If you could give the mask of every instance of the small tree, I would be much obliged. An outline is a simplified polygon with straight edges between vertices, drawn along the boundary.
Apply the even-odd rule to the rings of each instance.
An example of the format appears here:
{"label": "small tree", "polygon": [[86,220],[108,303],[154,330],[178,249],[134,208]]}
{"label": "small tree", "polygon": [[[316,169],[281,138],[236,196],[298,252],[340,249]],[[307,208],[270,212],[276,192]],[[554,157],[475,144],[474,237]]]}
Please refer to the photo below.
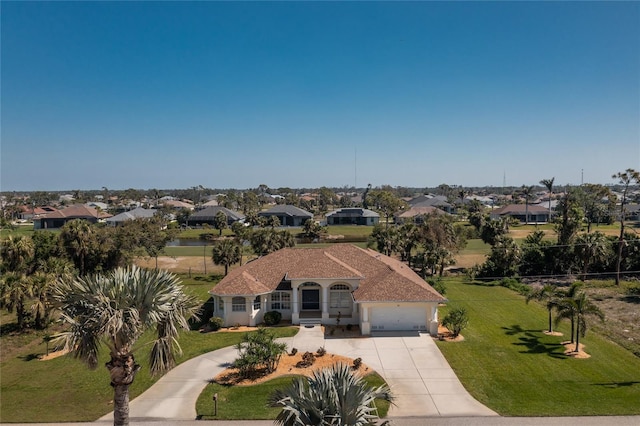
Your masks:
{"label": "small tree", "polygon": [[448,328],[452,333],[454,338],[458,336],[463,329],[468,325],[469,318],[466,309],[463,307],[457,307],[450,310],[447,314],[442,321],[442,325]]}
{"label": "small tree", "polygon": [[240,356],[234,361],[233,366],[238,369],[241,377],[249,377],[255,374],[260,368],[264,368],[267,374],[273,372],[276,368],[282,354],[286,352],[286,344],[275,342],[275,334],[264,328],[260,328],[256,333],[246,333],[236,347]]}
{"label": "small tree", "polygon": [[240,262],[242,254],[241,251],[241,247],[236,240],[228,239],[223,239],[215,244],[212,249],[212,260],[217,265],[224,265],[225,269],[225,276],[227,275],[229,266]]}
{"label": "small tree", "polygon": [[214,217],[213,224],[215,229],[219,230],[219,234],[221,237],[223,229],[227,228],[227,224],[228,220],[226,215],[221,211],[219,211]]}

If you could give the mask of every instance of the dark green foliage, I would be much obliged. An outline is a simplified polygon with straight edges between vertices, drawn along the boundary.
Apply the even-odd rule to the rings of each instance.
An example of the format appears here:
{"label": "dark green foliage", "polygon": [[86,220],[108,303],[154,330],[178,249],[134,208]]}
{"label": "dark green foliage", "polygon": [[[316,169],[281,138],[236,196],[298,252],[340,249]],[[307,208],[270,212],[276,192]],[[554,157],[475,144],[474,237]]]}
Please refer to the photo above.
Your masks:
{"label": "dark green foliage", "polygon": [[442,325],[448,328],[452,333],[454,338],[458,336],[463,329],[468,325],[469,319],[466,308],[462,307],[455,307],[450,310],[447,314],[442,321]]}
{"label": "dark green foliage", "polygon": [[517,274],[520,258],[520,249],[512,238],[505,236],[501,236],[496,238],[495,244],[493,245],[486,262],[476,269],[478,278],[492,278],[511,277]]}
{"label": "dark green foliage", "polygon": [[242,341],[235,346],[239,353],[239,357],[234,361],[233,366],[238,369],[241,377],[250,377],[255,375],[260,369],[264,369],[265,373],[270,373],[274,371],[279,361],[282,354],[286,352],[286,344],[275,342],[275,334],[264,328],[260,328],[256,333],[252,334],[248,333],[244,335]]}
{"label": "dark green foliage", "polygon": [[443,280],[442,277],[439,277],[435,279],[432,278],[427,280],[428,284],[432,286],[436,291],[442,295],[445,295],[446,291],[446,285]]}
{"label": "dark green foliage", "polygon": [[353,360],[353,369],[355,370],[359,369],[362,364],[362,358],[358,357]]}
{"label": "dark green foliage", "polygon": [[218,331],[223,326],[224,322],[225,321],[221,318],[216,316],[212,316],[209,321],[209,325],[212,331]]}
{"label": "dark green foliage", "polygon": [[269,311],[264,314],[263,320],[266,326],[273,326],[279,324],[282,318],[282,314],[278,311]]}

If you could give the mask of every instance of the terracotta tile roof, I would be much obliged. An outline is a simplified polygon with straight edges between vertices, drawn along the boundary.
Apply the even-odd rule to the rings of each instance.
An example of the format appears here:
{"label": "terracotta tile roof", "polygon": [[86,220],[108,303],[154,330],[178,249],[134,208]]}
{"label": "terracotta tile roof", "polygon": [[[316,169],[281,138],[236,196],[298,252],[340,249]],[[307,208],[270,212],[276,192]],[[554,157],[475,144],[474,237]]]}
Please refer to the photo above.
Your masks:
{"label": "terracotta tile roof", "polygon": [[103,212],[99,212],[94,208],[86,206],[82,204],[75,204],[70,206],[63,209],[52,212],[42,216],[42,218],[65,218],[69,219],[76,218],[98,218],[111,217],[111,215],[107,213]]}
{"label": "terracotta tile roof", "polygon": [[244,265],[231,271],[211,292],[217,295],[255,295],[274,291],[283,280],[300,279],[358,279],[360,283],[358,289],[353,294],[357,302],[369,301],[376,302],[393,301],[398,302],[421,301],[444,301],[445,299],[407,266],[401,262],[372,250],[365,250],[350,244],[334,244],[326,248],[282,249]]}

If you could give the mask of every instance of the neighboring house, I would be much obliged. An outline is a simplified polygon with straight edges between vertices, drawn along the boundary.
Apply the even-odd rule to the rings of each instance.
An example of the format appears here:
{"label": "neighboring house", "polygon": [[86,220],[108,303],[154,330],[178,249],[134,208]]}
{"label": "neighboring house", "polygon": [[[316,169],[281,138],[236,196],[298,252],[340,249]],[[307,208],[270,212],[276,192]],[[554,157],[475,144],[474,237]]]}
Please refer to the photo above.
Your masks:
{"label": "neighboring house", "polygon": [[230,225],[234,222],[244,220],[245,216],[238,212],[219,206],[209,206],[209,207],[194,213],[187,219],[187,226],[193,226],[205,224],[211,225],[215,225],[215,216],[221,211],[227,218],[227,224]]}
{"label": "neighboring house", "polygon": [[101,219],[105,219],[111,217],[111,215],[104,212],[100,212],[94,208],[79,204],[75,204],[60,210],[49,213],[37,219],[34,219],[34,229],[49,229],[60,228],[69,221],[76,219],[86,220],[92,223],[96,223]]}
{"label": "neighboring house", "polygon": [[272,216],[277,216],[282,226],[303,226],[307,219],[313,219],[313,214],[297,207],[290,205],[277,205],[267,210],[259,212],[257,216],[268,218]]}
{"label": "neighboring house", "polygon": [[432,214],[437,215],[450,215],[442,210],[436,207],[430,206],[415,206],[404,212],[400,214],[395,215],[395,223],[399,224],[407,222],[413,222],[417,224],[423,223],[425,217]]}
{"label": "neighboring house", "polygon": [[[518,220],[523,223],[527,221],[526,216],[527,208],[525,204],[511,204],[492,210],[490,214],[490,218],[496,220],[502,217],[509,216]],[[528,223],[545,223],[549,221],[549,208],[541,205],[530,205],[528,207]]]}
{"label": "neighboring house", "polygon": [[279,311],[284,319],[296,324],[312,323],[333,324],[358,324],[362,334],[367,335],[374,331],[427,331],[434,336],[438,332],[438,304],[447,301],[403,262],[369,249],[363,249],[350,244],[333,244],[326,248],[286,248],[257,259],[230,271],[210,292],[214,299],[214,315],[223,318],[226,326],[238,324],[254,326],[263,322],[263,315],[269,311]]}
{"label": "neighboring house", "polygon": [[193,204],[177,200],[163,200],[163,205],[171,208],[178,209],[183,209],[194,210],[195,206]]}
{"label": "neighboring house", "polygon": [[453,205],[448,202],[446,196],[441,196],[421,195],[409,201],[409,205],[412,207],[436,207],[448,213],[452,214],[454,213],[454,209]]}
{"label": "neighboring house", "polygon": [[40,218],[45,215],[54,212],[58,210],[53,207],[49,206],[33,207],[24,205],[20,207],[19,219],[25,220],[29,220],[29,221]]}
{"label": "neighboring house", "polygon": [[156,214],[157,210],[155,209],[145,209],[140,207],[133,210],[121,213],[112,217],[106,219],[106,223],[111,226],[117,226],[127,221],[142,218],[152,218]]}
{"label": "neighboring house", "polygon": [[377,213],[371,210],[360,208],[342,208],[329,213],[326,216],[328,225],[365,225],[372,226],[379,223],[380,215]]}
{"label": "neighboring house", "polygon": [[109,208],[108,204],[107,204],[103,202],[98,202],[92,201],[84,204],[88,207],[91,207],[100,210],[105,211]]}

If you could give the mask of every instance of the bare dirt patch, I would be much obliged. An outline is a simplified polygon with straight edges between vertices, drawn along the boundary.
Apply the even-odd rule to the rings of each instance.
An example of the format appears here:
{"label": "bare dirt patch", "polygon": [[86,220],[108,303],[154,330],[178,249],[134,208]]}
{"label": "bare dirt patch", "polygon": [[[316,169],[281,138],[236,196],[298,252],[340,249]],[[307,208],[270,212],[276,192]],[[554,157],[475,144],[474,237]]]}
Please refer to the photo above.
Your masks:
{"label": "bare dirt patch", "polygon": [[43,355],[38,358],[40,361],[44,361],[54,359],[65,355],[70,351],[62,349],[64,350],[54,351],[56,352],[51,352],[47,355]]}
{"label": "bare dirt patch", "polygon": [[[340,363],[342,363],[353,366],[353,359],[338,355],[326,353],[322,356],[316,356],[315,361],[310,367],[298,367],[297,364],[302,361],[303,353],[298,352],[294,355],[285,354],[281,357],[275,372],[268,374],[264,372],[258,372],[255,377],[245,379],[239,376],[237,369],[229,368],[217,375],[213,380],[217,383],[227,385],[248,386],[258,384],[272,379],[277,377],[289,375],[303,375],[308,377],[312,376],[314,371]],[[362,363],[358,369],[354,371],[363,376],[373,371],[366,365]]]}
{"label": "bare dirt patch", "polygon": [[[210,256],[205,258],[198,256],[159,256],[157,265],[159,269],[164,269],[172,272],[181,273],[185,273],[189,272],[196,273],[205,273],[205,261],[206,263],[206,272],[209,274],[218,274],[222,275],[224,272],[224,267],[213,263]],[[156,258],[148,258],[140,257],[135,260],[136,265],[146,268],[156,268]]]}
{"label": "bare dirt patch", "polygon": [[584,352],[584,345],[580,343],[579,346],[579,350],[575,352],[575,345],[574,341],[573,343],[569,341],[566,341],[561,343],[565,348],[564,354],[567,356],[578,359],[586,359],[592,357],[588,353]]}

